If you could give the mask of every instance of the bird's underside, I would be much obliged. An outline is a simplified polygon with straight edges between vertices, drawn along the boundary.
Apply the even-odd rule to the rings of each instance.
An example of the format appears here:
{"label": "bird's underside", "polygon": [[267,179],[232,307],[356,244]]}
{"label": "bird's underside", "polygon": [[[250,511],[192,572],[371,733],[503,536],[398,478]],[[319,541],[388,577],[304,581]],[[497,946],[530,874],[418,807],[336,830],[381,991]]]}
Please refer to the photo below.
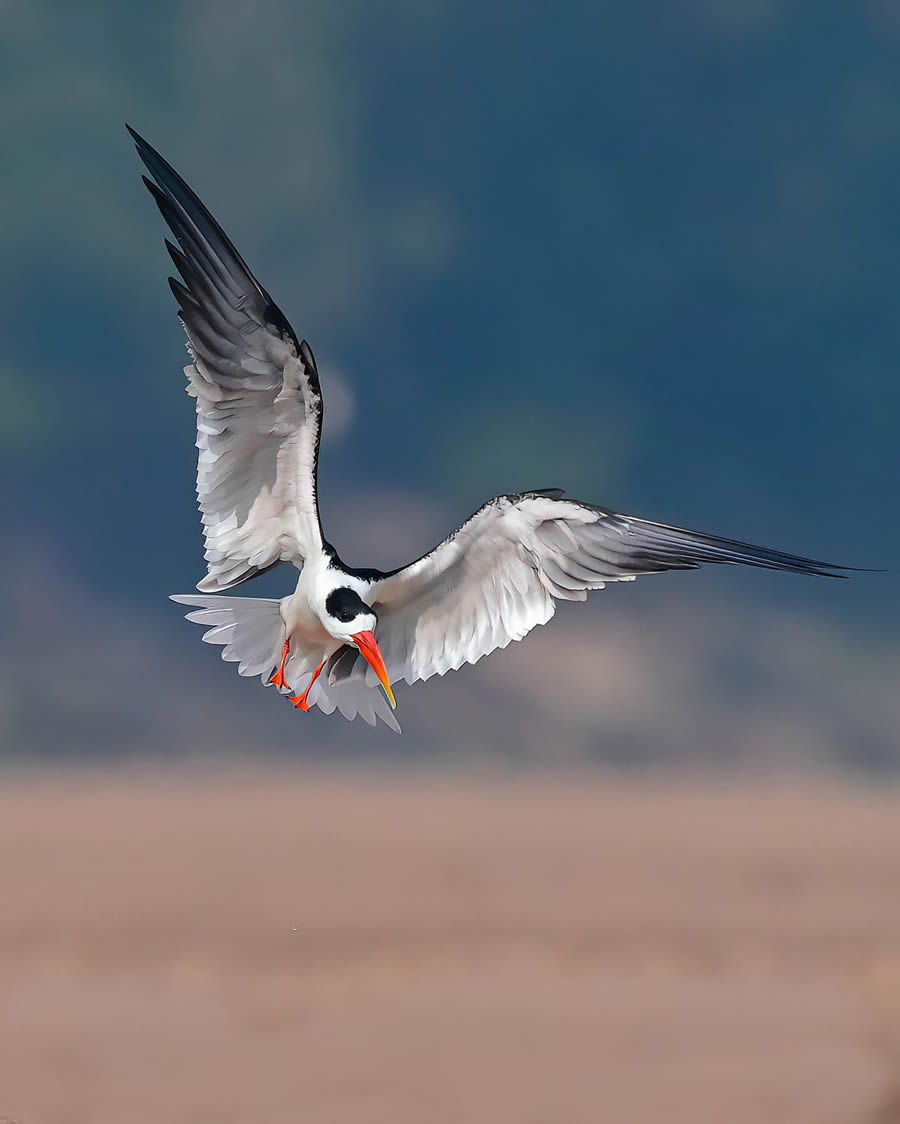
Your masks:
{"label": "bird's underside", "polygon": [[[187,619],[209,626],[203,640],[224,646],[223,658],[286,694],[302,711],[313,707],[399,728],[391,711],[391,682],[424,680],[477,660],[551,620],[558,600],[585,601],[588,592],[647,574],[697,568],[705,564],[735,564],[824,576],[840,576],[845,567],[623,515],[589,503],[567,499],[560,490],[530,491],[491,499],[437,547],[413,563],[389,573],[345,567],[323,536],[317,503],[316,472],[323,417],[322,389],[311,349],[298,336],[201,201],[163,158],[135,133],[131,134],[154,181],[145,180],[179,245],[166,244],[182,281],[171,280],[193,363],[185,368],[189,393],[196,399],[198,460],[197,491],[206,544],[207,575],[197,586],[203,593],[174,598],[192,607]],[[295,593],[283,599],[252,599],[221,594],[284,561],[301,571]]]}

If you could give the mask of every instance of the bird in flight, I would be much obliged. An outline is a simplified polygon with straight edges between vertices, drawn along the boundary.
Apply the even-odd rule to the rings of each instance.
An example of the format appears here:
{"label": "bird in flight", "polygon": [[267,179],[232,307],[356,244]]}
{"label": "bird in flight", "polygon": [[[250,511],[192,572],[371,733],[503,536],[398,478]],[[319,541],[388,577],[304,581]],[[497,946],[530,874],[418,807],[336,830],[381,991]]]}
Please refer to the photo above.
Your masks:
{"label": "bird in flight", "polygon": [[[223,659],[238,664],[238,672],[274,686],[295,708],[382,721],[399,733],[392,684],[402,679],[411,684],[474,662],[552,619],[557,600],[585,601],[588,592],[647,574],[697,568],[704,564],[735,564],[823,576],[839,576],[844,567],[622,514],[595,504],[568,499],[558,488],[495,496],[425,556],[395,570],[357,569],[346,565],[325,537],[317,501],[317,463],[324,415],[323,394],[314,357],[198,196],[154,148],[128,127],[149,174],[144,180],[177,243],[165,242],[181,280],[169,278],[188,340],[187,392],[196,400],[198,464],[197,493],[204,531],[207,574],[198,584],[199,594],[173,596],[174,601],[193,607],[186,619],[208,626],[204,641],[224,646]],[[221,595],[282,563],[291,563],[300,570],[294,593],[276,600]]]}

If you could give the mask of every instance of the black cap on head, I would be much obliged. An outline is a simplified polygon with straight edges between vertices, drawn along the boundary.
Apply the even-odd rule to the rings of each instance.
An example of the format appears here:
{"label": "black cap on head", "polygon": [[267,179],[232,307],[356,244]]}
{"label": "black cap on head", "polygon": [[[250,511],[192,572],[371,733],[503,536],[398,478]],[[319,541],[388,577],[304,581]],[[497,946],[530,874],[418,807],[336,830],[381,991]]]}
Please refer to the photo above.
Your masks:
{"label": "black cap on head", "polygon": [[341,587],[330,592],[325,603],[326,611],[330,616],[343,623],[349,623],[360,615],[368,615],[374,612],[353,589]]}

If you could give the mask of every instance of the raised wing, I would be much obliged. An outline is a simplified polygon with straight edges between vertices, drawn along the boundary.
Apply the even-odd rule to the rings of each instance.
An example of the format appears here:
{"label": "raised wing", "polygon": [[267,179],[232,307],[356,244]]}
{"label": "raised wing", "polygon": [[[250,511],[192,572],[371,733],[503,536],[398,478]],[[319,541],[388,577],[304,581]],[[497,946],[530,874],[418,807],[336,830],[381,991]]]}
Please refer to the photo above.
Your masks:
{"label": "raised wing", "polygon": [[299,564],[323,543],[317,505],[316,478],[323,405],[316,365],[307,342],[299,342],[287,319],[255,277],[209,211],[179,175],[147,142],[129,128],[140,156],[153,178],[143,178],[180,247],[165,243],[184,284],[170,277],[194,363],[185,368],[189,394],[196,398],[198,459],[197,492],[204,530],[208,575],[197,587],[211,592],[230,588],[284,561]]}
{"label": "raised wing", "polygon": [[[641,575],[676,569],[693,569],[705,564],[735,564],[835,577],[843,567],[622,515],[595,506],[565,499],[559,490],[497,497],[483,507],[431,553],[383,580],[378,586],[374,606],[378,614],[377,637],[391,679],[424,680],[475,661],[551,620],[557,599],[584,601],[589,591],[603,588],[607,582],[630,581]],[[365,666],[354,650],[346,649],[328,669],[333,681],[366,674]]]}

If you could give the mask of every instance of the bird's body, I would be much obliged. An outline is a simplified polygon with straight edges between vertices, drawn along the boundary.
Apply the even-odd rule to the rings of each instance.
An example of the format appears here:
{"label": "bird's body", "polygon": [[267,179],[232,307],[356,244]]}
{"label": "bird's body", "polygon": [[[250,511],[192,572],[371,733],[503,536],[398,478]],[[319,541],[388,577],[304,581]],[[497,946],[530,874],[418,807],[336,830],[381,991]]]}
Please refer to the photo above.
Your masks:
{"label": "bird's body", "polygon": [[[179,244],[166,243],[182,281],[169,279],[189,341],[188,392],[196,399],[198,460],[197,493],[205,533],[207,572],[196,593],[173,598],[194,608],[187,618],[211,627],[203,639],[224,646],[223,658],[288,695],[295,706],[383,721],[397,730],[391,684],[402,679],[410,684],[470,664],[551,619],[557,600],[585,600],[589,591],[646,574],[722,562],[835,577],[843,567],[624,515],[596,505],[566,498],[557,488],[494,497],[427,555],[393,572],[346,567],[325,537],[318,507],[316,476],[324,409],[316,360],[197,196],[157,152],[132,131],[140,155],[154,179],[145,181]],[[222,596],[230,589],[283,562],[300,570],[294,593],[279,600]]]}
{"label": "bird's body", "polygon": [[313,663],[310,671],[340,647],[340,642],[329,634],[322,623],[328,596],[341,585],[335,584],[336,575],[330,579],[326,556],[319,554],[306,563],[300,573],[294,593],[283,599],[281,611],[285,629],[285,635],[292,649],[309,653]]}

